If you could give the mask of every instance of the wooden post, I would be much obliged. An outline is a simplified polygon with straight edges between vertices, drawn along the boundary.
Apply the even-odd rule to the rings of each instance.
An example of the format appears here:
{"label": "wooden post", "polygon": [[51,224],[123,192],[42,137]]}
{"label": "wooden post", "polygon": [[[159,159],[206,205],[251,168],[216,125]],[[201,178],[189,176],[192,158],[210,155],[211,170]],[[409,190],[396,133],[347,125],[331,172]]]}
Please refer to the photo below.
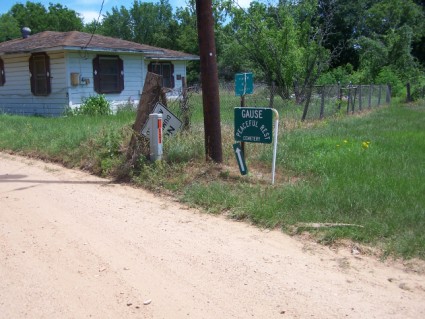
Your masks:
{"label": "wooden post", "polygon": [[362,111],[362,85],[359,85],[359,111]]}
{"label": "wooden post", "polygon": [[338,98],[337,96],[338,100],[338,110],[342,109],[341,108],[342,95],[343,95],[342,87],[341,86],[339,81],[338,83]]}
{"label": "wooden post", "polygon": [[355,105],[357,94],[357,87],[358,86],[354,87],[354,97],[352,101],[352,114],[356,113],[355,112]]}
{"label": "wooden post", "polygon": [[214,28],[214,21],[212,5],[212,0],[196,0],[196,6],[198,37],[200,56],[200,60],[203,106],[206,160],[211,159],[217,163],[223,163],[221,132],[220,109],[218,75],[216,56],[216,50]]}
{"label": "wooden post", "polygon": [[379,86],[379,92],[377,106],[380,106],[381,104],[381,98],[382,88],[380,84]]}
{"label": "wooden post", "polygon": [[371,101],[372,103],[372,96],[373,86],[374,85],[370,84],[369,89],[368,105],[369,110],[370,109],[372,104]]}
{"label": "wooden post", "polygon": [[387,87],[386,102],[389,106],[391,102],[391,95],[392,89],[391,84],[387,84]]}
{"label": "wooden post", "polygon": [[321,98],[320,115],[319,114],[320,119],[323,119],[324,115],[325,96],[325,86],[322,86]]}
{"label": "wooden post", "polygon": [[182,116],[182,130],[188,130],[190,127],[190,116],[188,103],[187,86],[186,78],[182,76],[182,99],[180,102],[180,108]]}
{"label": "wooden post", "polygon": [[348,89],[347,104],[347,113],[348,115],[350,110],[351,94],[351,85]]}
{"label": "wooden post", "polygon": [[301,120],[302,122],[306,119],[310,103],[311,98],[313,91],[312,93],[313,88],[311,86],[307,91],[307,95],[306,99],[302,116]]}
{"label": "wooden post", "polygon": [[[133,166],[140,154],[147,156],[149,155],[148,140],[140,134],[143,126],[147,121],[156,103],[165,97],[162,91],[161,76],[150,72],[148,72],[146,76],[142,94],[140,98],[135,121],[133,128],[133,132],[127,153],[127,158]],[[143,141],[145,138],[145,142],[140,146],[139,140]]]}
{"label": "wooden post", "polygon": [[407,91],[407,102],[412,102],[411,91],[411,87],[410,83],[411,82],[407,83],[406,87]]}

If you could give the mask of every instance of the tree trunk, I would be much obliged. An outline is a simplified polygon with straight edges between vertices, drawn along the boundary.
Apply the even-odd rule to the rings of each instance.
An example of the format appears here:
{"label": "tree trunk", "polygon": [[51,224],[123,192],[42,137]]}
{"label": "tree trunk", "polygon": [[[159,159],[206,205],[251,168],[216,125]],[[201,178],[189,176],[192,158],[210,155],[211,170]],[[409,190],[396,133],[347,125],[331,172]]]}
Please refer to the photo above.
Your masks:
{"label": "tree trunk", "polygon": [[147,138],[141,135],[141,131],[143,126],[147,121],[156,103],[160,101],[160,98],[164,103],[164,94],[162,91],[161,76],[150,72],[148,72],[146,76],[142,94],[139,103],[135,122],[133,126],[133,132],[127,153],[127,159],[133,167],[140,154],[141,155],[149,156],[149,142]]}

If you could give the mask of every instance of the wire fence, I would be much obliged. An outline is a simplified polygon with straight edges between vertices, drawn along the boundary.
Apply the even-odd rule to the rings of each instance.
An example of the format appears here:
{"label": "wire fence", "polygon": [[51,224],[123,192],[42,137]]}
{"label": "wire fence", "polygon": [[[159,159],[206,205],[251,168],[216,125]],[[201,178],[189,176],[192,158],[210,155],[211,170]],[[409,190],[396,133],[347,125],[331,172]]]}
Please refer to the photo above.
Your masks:
{"label": "wire fence", "polygon": [[413,81],[409,81],[406,85],[406,102],[410,102],[421,99],[425,99],[425,85],[422,83],[415,80],[411,80]]}
{"label": "wire fence", "polygon": [[[311,95],[296,96],[295,92],[283,94],[279,87],[273,87],[263,84],[256,84],[253,94],[246,95],[242,97],[235,95],[234,83],[221,83],[219,87],[221,118],[223,122],[233,122],[234,108],[242,106],[249,107],[271,107],[277,109],[283,118],[295,120],[318,120],[334,116],[338,114],[352,114],[389,104],[391,99],[391,88],[387,85],[352,85],[344,86],[336,85],[314,86],[311,91]],[[203,115],[202,98],[202,90],[200,86],[193,86],[181,91],[179,95],[168,99],[168,107],[182,120],[184,128],[188,128],[193,122],[202,122]]]}

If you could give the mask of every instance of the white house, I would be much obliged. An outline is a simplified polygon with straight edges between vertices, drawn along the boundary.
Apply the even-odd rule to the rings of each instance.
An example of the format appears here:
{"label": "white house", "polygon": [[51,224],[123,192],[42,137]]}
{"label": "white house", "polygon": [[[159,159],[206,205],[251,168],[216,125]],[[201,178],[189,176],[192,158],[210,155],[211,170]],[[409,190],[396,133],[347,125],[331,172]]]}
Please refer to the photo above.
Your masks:
{"label": "white house", "polygon": [[70,32],[58,32],[46,31],[37,34],[0,43],[0,111],[13,114],[55,116],[61,115],[66,106],[80,105],[83,99],[98,94],[103,94],[113,104],[119,104],[139,100],[147,72],[149,71],[162,75],[163,81],[163,86],[175,90],[182,89],[182,78],[186,76],[186,66],[188,61],[199,60],[198,56],[161,48],[136,43],[114,38],[74,31]]}

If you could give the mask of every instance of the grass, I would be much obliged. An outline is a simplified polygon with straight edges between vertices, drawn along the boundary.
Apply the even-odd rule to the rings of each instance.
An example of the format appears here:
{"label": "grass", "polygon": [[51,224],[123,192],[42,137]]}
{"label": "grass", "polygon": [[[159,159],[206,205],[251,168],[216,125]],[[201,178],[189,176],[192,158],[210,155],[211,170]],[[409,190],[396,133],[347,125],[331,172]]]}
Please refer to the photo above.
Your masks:
{"label": "grass", "polygon": [[[277,181],[275,186],[270,186],[271,145],[248,144],[246,161],[250,174],[246,177],[240,177],[233,152],[233,106],[222,109],[222,128],[224,164],[205,163],[201,107],[194,108],[191,131],[166,140],[164,147],[165,160],[154,165],[142,158],[132,170],[123,170],[125,149],[131,133],[130,126],[134,120],[134,113],[124,112],[117,116],[91,117],[47,118],[0,115],[0,149],[31,155],[62,162],[71,167],[81,167],[104,176],[127,174],[132,181],[151,189],[171,192],[190,205],[201,207],[213,214],[223,213],[236,219],[248,220],[262,227],[279,228],[291,233],[298,233],[308,230],[318,241],[329,244],[345,239],[379,247],[384,255],[425,258],[425,142],[425,106],[419,104],[412,107],[394,106],[380,109],[358,116],[340,116],[322,121],[303,124],[294,121],[289,115],[299,113],[298,109],[278,105],[283,121],[280,132],[277,163]],[[357,226],[310,228],[308,223],[352,224]]]}

